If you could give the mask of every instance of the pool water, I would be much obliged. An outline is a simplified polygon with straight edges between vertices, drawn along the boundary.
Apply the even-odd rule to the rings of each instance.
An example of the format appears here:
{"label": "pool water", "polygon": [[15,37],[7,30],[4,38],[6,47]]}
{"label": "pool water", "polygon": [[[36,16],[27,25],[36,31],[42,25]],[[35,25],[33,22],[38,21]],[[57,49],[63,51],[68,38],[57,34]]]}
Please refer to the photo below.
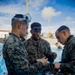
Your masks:
{"label": "pool water", "polygon": [[58,62],[62,60],[61,59],[62,49],[59,49],[55,46],[51,46],[51,48],[52,52],[56,52],[57,53],[57,57],[54,61],[54,62]]}
{"label": "pool water", "polygon": [[[3,45],[4,44],[0,43],[0,75],[7,75],[7,70],[5,64],[5,62],[3,58],[2,51]],[[61,59],[62,50],[57,48],[56,46],[51,46],[51,48],[52,52],[56,52],[57,53],[57,57],[54,62],[59,62]]]}
{"label": "pool water", "polygon": [[0,43],[0,75],[6,75],[7,71],[5,64],[5,62],[3,58],[2,51],[3,45],[4,44]]}

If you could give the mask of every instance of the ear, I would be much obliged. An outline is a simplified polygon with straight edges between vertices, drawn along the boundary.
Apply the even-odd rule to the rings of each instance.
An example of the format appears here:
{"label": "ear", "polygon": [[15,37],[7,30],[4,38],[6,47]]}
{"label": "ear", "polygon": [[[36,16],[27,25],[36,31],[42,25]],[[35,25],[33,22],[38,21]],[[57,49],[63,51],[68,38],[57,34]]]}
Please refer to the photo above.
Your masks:
{"label": "ear", "polygon": [[66,35],[66,31],[64,29],[63,33],[65,37]]}
{"label": "ear", "polygon": [[20,29],[21,27],[21,22],[18,22],[17,24],[17,28]]}
{"label": "ear", "polygon": [[32,30],[30,30],[31,35],[32,34]]}

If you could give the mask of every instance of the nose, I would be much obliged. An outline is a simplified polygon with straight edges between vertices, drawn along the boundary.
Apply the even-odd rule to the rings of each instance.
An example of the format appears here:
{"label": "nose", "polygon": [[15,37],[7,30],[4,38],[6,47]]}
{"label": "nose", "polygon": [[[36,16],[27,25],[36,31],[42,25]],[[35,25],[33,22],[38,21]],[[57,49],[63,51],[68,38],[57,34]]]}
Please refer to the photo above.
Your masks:
{"label": "nose", "polygon": [[41,33],[38,31],[35,33],[38,35]]}

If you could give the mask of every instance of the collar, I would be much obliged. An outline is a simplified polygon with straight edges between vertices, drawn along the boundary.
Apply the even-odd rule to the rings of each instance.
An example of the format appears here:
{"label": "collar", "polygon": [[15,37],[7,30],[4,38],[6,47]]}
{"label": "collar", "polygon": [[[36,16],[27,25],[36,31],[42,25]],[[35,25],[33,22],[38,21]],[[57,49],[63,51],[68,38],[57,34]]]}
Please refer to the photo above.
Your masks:
{"label": "collar", "polygon": [[20,38],[16,35],[13,33],[9,33],[9,35],[12,35],[16,37],[20,40]]}
{"label": "collar", "polygon": [[32,43],[32,44],[37,46],[38,45],[41,38],[40,37],[38,41],[34,41],[32,37],[30,39]]}
{"label": "collar", "polygon": [[72,38],[70,37],[75,37],[72,35],[70,35],[67,40],[66,43]]}

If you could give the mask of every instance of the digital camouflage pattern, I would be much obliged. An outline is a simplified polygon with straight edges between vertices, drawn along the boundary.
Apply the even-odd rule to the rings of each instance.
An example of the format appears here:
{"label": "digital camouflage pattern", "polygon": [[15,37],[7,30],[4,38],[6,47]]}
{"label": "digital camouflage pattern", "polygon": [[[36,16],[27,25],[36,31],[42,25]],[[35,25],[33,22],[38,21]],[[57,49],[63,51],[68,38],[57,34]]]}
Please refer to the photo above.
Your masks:
{"label": "digital camouflage pattern", "polygon": [[46,56],[45,54],[50,55],[52,54],[51,50],[50,45],[47,41],[41,38],[38,40],[38,42],[33,41],[32,38],[31,36],[31,38],[27,40],[25,45],[28,53],[29,58],[31,63],[34,63],[36,59],[42,58]]}
{"label": "digital camouflage pattern", "polygon": [[60,68],[61,70],[64,74],[65,75],[75,75],[75,38],[72,34],[68,39],[64,47],[62,55],[61,64]]}
{"label": "digital camouflage pattern", "polygon": [[8,75],[30,75],[36,72],[37,72],[39,71],[37,70],[42,68],[42,63],[41,62],[37,62],[35,65],[31,65],[29,62],[28,58],[28,54],[26,50],[24,44],[23,46],[23,42],[22,44],[20,38],[15,35],[16,34],[11,33],[7,39],[6,40],[3,47],[3,57],[5,60],[6,66],[8,71]]}

